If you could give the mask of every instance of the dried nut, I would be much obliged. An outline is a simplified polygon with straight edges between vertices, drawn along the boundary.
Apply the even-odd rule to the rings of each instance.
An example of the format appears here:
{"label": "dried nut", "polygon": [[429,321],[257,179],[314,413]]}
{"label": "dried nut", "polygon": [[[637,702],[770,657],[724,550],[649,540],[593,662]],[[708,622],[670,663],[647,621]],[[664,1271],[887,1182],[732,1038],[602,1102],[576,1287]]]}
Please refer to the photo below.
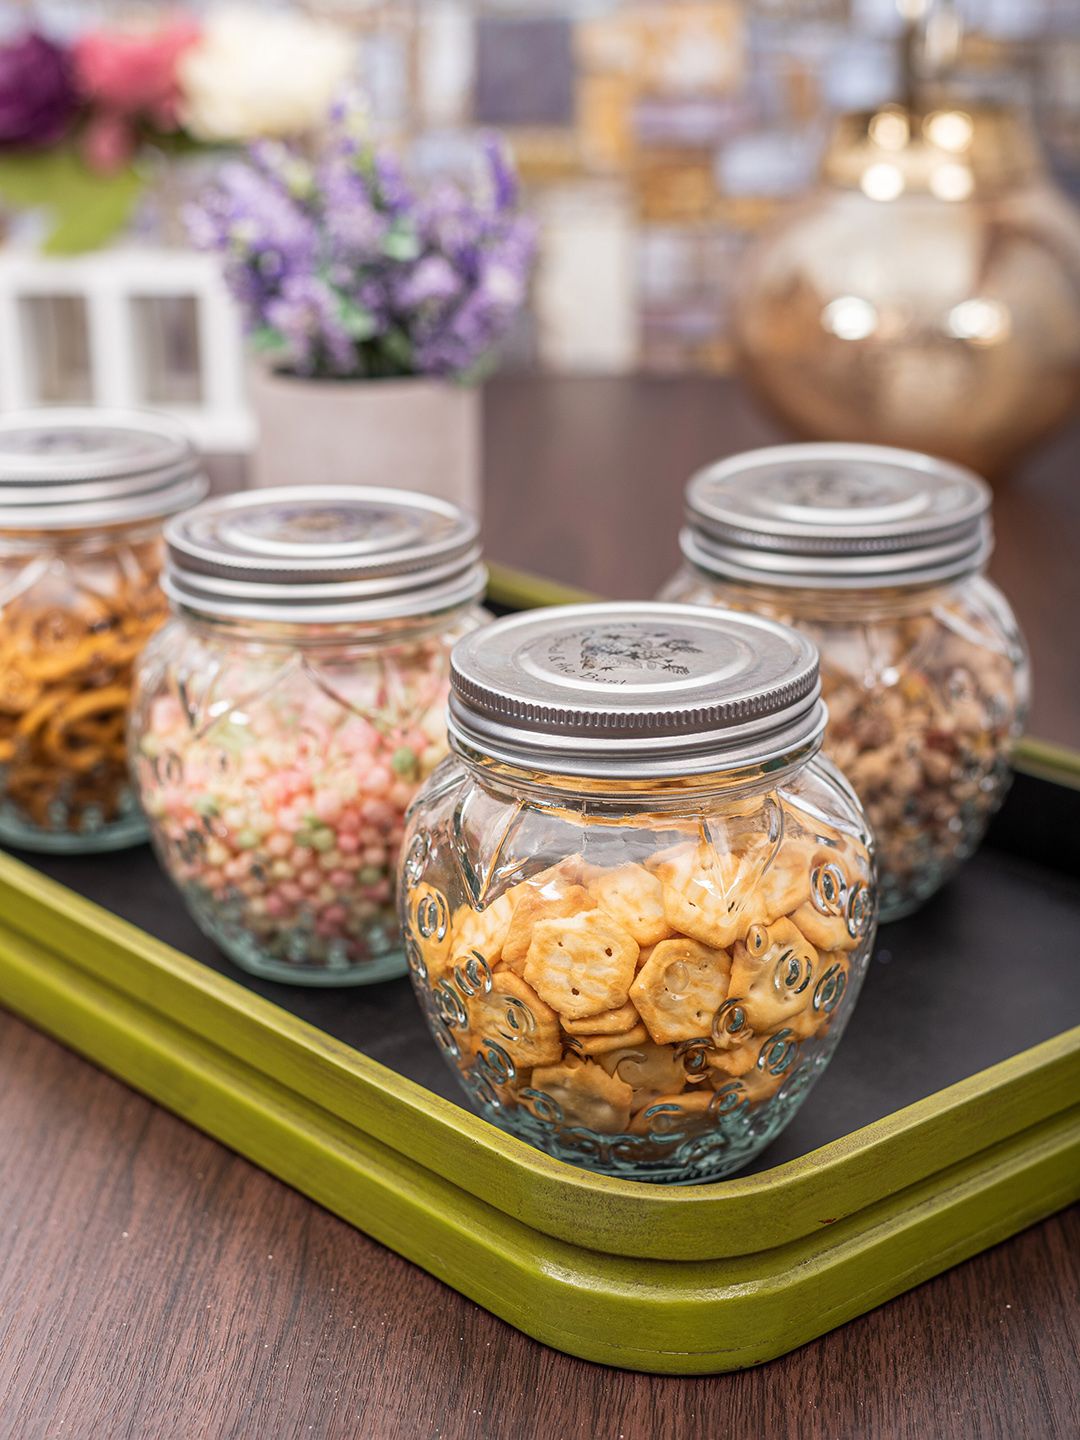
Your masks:
{"label": "dried nut", "polygon": [[473,996],[468,1000],[468,1010],[471,1048],[476,1051],[492,1041],[505,1048],[519,1068],[556,1062],[561,1058],[562,1046],[558,1016],[527,983],[510,970],[499,969],[493,974],[491,991]]}
{"label": "dried nut", "polygon": [[753,1031],[763,1034],[782,1026],[811,1002],[818,954],[794,924],[785,918],[769,926],[754,925],[749,931],[745,942],[739,942],[734,949],[730,979],[730,995],[737,998]]}
{"label": "dried nut", "polygon": [[647,964],[639,971],[630,988],[630,995],[655,1042],[668,1043],[708,1036],[717,1010],[726,998],[732,961],[727,951],[708,947],[693,940],[681,938],[657,943]]}
{"label": "dried nut", "polygon": [[559,1107],[564,1125],[572,1127],[583,1127],[601,1134],[616,1134],[624,1132],[629,1121],[632,1093],[631,1087],[593,1061],[567,1056],[560,1064],[533,1069],[530,1087],[545,1096]]}
{"label": "dried nut", "polygon": [[636,940],[601,911],[592,910],[563,919],[542,920],[535,924],[524,970],[525,978],[543,998],[564,1016],[582,1019],[626,1004],[639,950]]}
{"label": "dried nut", "polygon": [[673,931],[665,916],[661,882],[641,865],[629,864],[601,873],[590,885],[590,892],[595,902],[630,933],[640,946],[652,946],[672,935]]}

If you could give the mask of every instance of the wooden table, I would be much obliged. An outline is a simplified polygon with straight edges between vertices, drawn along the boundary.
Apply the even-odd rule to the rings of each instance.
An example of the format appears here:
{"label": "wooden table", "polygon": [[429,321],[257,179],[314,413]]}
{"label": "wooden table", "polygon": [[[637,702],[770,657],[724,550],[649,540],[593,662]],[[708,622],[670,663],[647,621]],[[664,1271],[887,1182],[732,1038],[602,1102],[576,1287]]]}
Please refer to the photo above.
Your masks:
{"label": "wooden table", "polygon": [[[740,1375],[673,1381],[600,1369],[541,1347],[18,1021],[0,1013],[0,1440],[148,1440],[211,1437],[487,1440],[692,1440],[699,1437],[916,1437],[921,1440],[1073,1438],[1080,1430],[1080,1210],[1056,1217],[779,1361]],[[776,438],[729,385],[706,380],[512,380],[493,385],[488,404],[488,549],[497,558],[615,596],[649,596],[674,567],[679,494],[688,471],[709,458]],[[1070,637],[1080,605],[1080,422],[999,492],[996,569],[1029,632],[1038,677],[1033,732],[1080,745],[1080,647]]]}

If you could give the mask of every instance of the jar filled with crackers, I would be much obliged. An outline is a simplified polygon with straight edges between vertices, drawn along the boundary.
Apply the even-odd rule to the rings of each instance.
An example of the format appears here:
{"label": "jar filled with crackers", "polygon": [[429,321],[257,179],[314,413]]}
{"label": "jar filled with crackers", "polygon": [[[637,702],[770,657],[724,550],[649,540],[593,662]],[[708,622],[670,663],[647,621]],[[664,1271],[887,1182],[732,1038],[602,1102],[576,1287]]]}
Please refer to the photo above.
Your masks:
{"label": "jar filled with crackers", "polygon": [[1025,722],[1029,696],[1029,669],[1025,644],[1009,604],[984,573],[992,547],[989,488],[975,474],[925,455],[875,446],[807,444],[761,449],[721,462],[695,475],[687,489],[687,524],[681,536],[685,567],[662,593],[663,599],[751,610],[800,628],[820,649],[823,694],[830,713],[824,748],[856,788],[876,835],[882,920],[898,919],[924,903],[974,851],[1009,788],[1011,754]]}
{"label": "jar filled with crackers", "polygon": [[52,409],[7,415],[0,422],[0,842],[36,851],[89,852],[123,847],[146,839],[146,825],[129,779],[125,742],[134,661],[168,614],[159,582],[164,519],[201,499],[207,489],[198,458],[189,443],[164,417],[139,413]]}
{"label": "jar filled with crackers", "polygon": [[835,768],[817,758],[825,721],[815,648],[803,636],[764,618],[676,605],[611,604],[560,607],[506,618],[459,643],[452,656],[449,726],[452,752],[415,799],[406,833],[398,893],[412,980],[434,1038],[478,1111],[555,1157],[611,1176],[674,1183],[714,1180],[746,1164],[791,1120],[840,1040],[864,977],[877,920],[870,833],[854,794]]}
{"label": "jar filled with crackers", "polygon": [[486,583],[475,520],[454,505],[409,491],[307,484],[211,499],[168,526],[165,585],[175,616],[148,648],[139,667],[130,740],[132,764],[158,856],[200,926],[238,966],[265,978],[311,985],[358,985],[403,974],[406,968],[395,903],[396,868],[407,806],[446,752],[445,712],[451,647],[487,617],[478,604]]}

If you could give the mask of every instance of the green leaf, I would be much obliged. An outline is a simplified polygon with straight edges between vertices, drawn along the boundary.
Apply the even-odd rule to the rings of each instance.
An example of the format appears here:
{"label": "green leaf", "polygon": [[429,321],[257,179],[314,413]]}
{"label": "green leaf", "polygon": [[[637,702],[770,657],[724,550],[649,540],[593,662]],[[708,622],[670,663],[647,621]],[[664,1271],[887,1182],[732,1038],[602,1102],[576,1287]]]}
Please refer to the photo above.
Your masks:
{"label": "green leaf", "polygon": [[408,223],[398,221],[388,232],[382,244],[383,253],[390,259],[406,262],[417,258],[420,253],[419,239]]}
{"label": "green leaf", "polygon": [[405,333],[398,329],[388,331],[380,340],[380,350],[405,373],[411,372],[413,360],[413,352],[411,342]]}
{"label": "green leaf", "polygon": [[339,311],[339,315],[343,326],[352,339],[361,342],[369,339],[376,333],[377,327],[375,320],[370,312],[347,297],[341,297]]}
{"label": "green leaf", "polygon": [[286,348],[285,340],[279,331],[268,325],[264,325],[251,332],[248,338],[253,350],[259,353],[268,353]]}
{"label": "green leaf", "polygon": [[99,174],[88,169],[76,152],[67,147],[39,153],[0,156],[0,196],[15,208],[42,208],[52,213],[52,226],[41,250],[52,255],[74,254],[103,247],[125,227],[144,186],[144,180],[132,167],[110,174]]}

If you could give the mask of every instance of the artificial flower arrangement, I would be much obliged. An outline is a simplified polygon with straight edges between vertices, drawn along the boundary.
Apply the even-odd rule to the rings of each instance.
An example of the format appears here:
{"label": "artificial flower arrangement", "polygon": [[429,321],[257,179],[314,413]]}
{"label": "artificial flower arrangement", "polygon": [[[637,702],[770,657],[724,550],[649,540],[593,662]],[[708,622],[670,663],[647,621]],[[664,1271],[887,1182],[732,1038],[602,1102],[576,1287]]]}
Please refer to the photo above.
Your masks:
{"label": "artificial flower arrangement", "polygon": [[533,223],[518,209],[516,177],[498,141],[485,141],[477,183],[469,189],[447,180],[415,189],[394,154],[372,142],[361,107],[347,100],[336,103],[314,146],[264,140],[251,144],[244,157],[226,163],[186,219],[193,243],[222,254],[227,282],[241,308],[251,340],[277,370],[304,377],[374,379],[422,375],[476,380],[491,366],[496,348],[525,300],[536,240]]}
{"label": "artificial flower arrangement", "polygon": [[89,29],[67,46],[34,30],[0,45],[0,199],[17,208],[46,208],[53,212],[53,227],[42,248],[47,252],[62,253],[94,248],[112,238],[130,218],[146,180],[146,151],[173,152],[209,145],[245,143],[258,137],[299,135],[317,126],[354,67],[355,43],[337,27],[307,16],[252,7],[219,7],[198,18],[180,12],[137,27]]}

